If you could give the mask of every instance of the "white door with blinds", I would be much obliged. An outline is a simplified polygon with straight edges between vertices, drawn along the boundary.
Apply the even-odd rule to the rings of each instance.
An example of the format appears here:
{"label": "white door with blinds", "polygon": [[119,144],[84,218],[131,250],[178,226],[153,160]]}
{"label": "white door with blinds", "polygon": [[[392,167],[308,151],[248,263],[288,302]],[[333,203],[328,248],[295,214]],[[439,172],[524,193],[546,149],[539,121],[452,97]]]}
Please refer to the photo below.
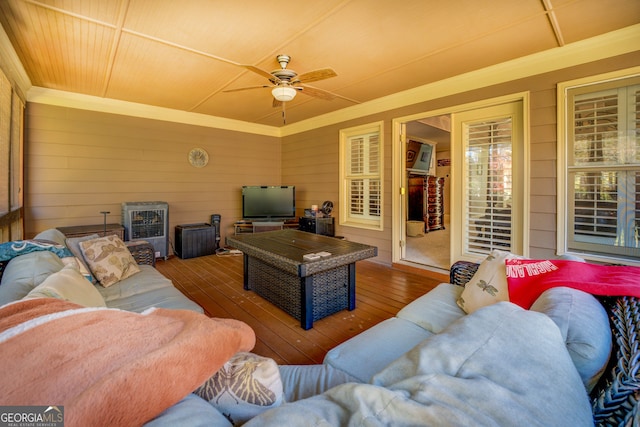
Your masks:
{"label": "white door with blinds", "polygon": [[522,101],[504,104],[457,113],[452,116],[454,152],[457,172],[453,181],[452,214],[452,229],[454,245],[454,259],[480,260],[494,249],[498,249],[522,254],[525,249],[523,244],[525,231],[524,204],[527,196],[525,182],[527,176],[524,159],[526,154],[522,122]]}

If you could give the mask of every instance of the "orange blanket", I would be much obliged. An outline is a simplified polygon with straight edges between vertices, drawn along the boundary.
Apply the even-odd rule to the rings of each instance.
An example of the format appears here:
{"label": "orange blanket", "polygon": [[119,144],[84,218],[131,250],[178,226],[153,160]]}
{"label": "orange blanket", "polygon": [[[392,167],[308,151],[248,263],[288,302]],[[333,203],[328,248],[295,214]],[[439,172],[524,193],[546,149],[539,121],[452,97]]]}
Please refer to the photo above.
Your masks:
{"label": "orange blanket", "polygon": [[0,358],[3,373],[0,377],[0,405],[64,405],[66,426],[93,426],[140,425],[152,419],[193,391],[212,375],[237,351],[250,351],[255,344],[255,335],[251,328],[242,322],[229,319],[212,319],[194,312],[183,310],[155,309],[142,314],[102,308],[85,308],[68,302],[48,298],[21,301],[0,307]]}

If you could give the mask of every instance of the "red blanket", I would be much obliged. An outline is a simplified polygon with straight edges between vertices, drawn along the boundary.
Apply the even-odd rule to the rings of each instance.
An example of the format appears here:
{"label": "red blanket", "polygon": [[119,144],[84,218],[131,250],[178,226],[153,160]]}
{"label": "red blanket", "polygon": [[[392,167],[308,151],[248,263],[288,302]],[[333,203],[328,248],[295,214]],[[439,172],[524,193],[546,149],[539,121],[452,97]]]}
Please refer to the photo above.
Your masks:
{"label": "red blanket", "polygon": [[86,308],[65,301],[43,298],[21,301],[0,307],[0,357],[3,372],[0,378],[0,405],[64,405],[65,426],[129,426],[140,425],[152,419],[193,391],[212,375],[236,352],[252,350],[256,337],[249,326],[239,321],[228,319],[212,319],[194,312],[183,310],[156,309],[142,314],[102,308]]}
{"label": "red blanket", "polygon": [[629,296],[640,297],[640,267],[624,266],[608,266],[565,260],[542,260],[508,259],[505,262],[510,301],[528,310],[544,291],[553,287],[568,287],[601,296]]}

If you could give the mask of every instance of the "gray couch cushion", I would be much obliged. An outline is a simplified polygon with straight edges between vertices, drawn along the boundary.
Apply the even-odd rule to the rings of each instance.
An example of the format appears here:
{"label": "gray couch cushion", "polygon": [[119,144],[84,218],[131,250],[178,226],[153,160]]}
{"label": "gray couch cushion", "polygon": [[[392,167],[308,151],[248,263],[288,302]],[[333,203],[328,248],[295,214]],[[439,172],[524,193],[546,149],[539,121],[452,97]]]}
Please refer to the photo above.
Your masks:
{"label": "gray couch cushion", "polygon": [[178,290],[174,287],[168,287],[148,291],[129,297],[113,300],[106,303],[108,308],[116,308],[128,311],[136,312],[140,313],[152,307],[189,310],[204,314],[204,310],[196,303],[187,298]]}
{"label": "gray couch cushion", "polygon": [[139,265],[141,271],[135,275],[122,280],[106,288],[96,284],[97,289],[98,289],[107,303],[120,299],[126,298],[154,290],[173,287],[172,282],[153,267],[149,265]]}
{"label": "gray couch cushion", "polygon": [[39,233],[33,238],[35,239],[46,240],[55,242],[62,245],[65,245],[66,236],[60,231],[58,229],[52,228]]}
{"label": "gray couch cushion", "polygon": [[560,330],[570,355],[584,383],[586,389],[590,392],[593,388],[606,368],[612,350],[612,339],[610,326],[607,314],[604,308],[594,296],[581,291],[565,287],[560,287],[547,290],[540,296],[532,306],[531,310],[543,313],[550,317],[556,324]]}
{"label": "gray couch cushion", "polygon": [[[369,384],[348,383],[336,386],[321,395],[283,405],[250,420],[245,426],[323,426],[327,425],[378,426],[481,426],[582,426],[593,425],[590,403],[582,382],[566,350],[564,341],[556,326],[546,315],[526,310],[507,302],[501,302],[478,310],[472,314],[461,318],[439,334],[434,334],[380,372]],[[387,344],[381,339],[377,348],[381,349]],[[366,358],[359,363],[368,363]]]}
{"label": "gray couch cushion", "polygon": [[397,317],[410,321],[433,333],[438,333],[455,321],[467,314],[456,303],[465,287],[443,283],[406,306],[398,312]]}
{"label": "gray couch cushion", "polygon": [[142,312],[148,308],[155,307],[177,309],[185,309],[203,313],[204,311],[198,304],[190,300],[175,287],[172,282],[153,267],[148,265],[140,265],[140,272],[107,288],[100,285],[95,285],[106,302],[107,307],[136,312]]}
{"label": "gray couch cushion", "polygon": [[0,284],[0,305],[21,299],[37,286],[41,284],[48,276],[61,270],[64,266],[60,258],[52,252],[44,251],[38,251],[15,257],[8,263],[4,270]]}
{"label": "gray couch cushion", "polygon": [[208,402],[193,394],[190,394],[181,401],[170,407],[154,419],[144,424],[144,427],[173,427],[178,426],[201,427],[232,427],[231,422]]}
{"label": "gray couch cushion", "polygon": [[105,307],[106,305],[104,300],[93,284],[82,275],[74,265],[69,265],[58,271],[48,276],[41,284],[37,286],[24,297],[24,299],[37,298],[55,298],[72,302],[87,307]]}
{"label": "gray couch cushion", "polygon": [[347,373],[361,382],[368,382],[371,377],[426,338],[432,335],[432,333],[407,320],[395,317],[386,320],[335,347],[327,353],[323,363],[330,365]]}
{"label": "gray couch cushion", "polygon": [[320,394],[335,386],[350,382],[358,382],[357,379],[351,376],[345,372],[337,369],[330,365],[321,364],[323,365],[281,365],[279,368],[286,402],[291,402]]}

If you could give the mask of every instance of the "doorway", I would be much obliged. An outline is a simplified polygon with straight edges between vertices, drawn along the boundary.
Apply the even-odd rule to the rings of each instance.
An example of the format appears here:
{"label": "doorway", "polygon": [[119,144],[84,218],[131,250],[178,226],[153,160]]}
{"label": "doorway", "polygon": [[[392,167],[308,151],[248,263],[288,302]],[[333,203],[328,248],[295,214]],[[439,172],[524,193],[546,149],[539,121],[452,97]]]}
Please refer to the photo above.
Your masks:
{"label": "doorway", "polygon": [[[392,194],[394,224],[392,234],[394,242],[392,254],[393,262],[414,266],[439,273],[448,273],[451,263],[462,259],[479,263],[494,247],[526,255],[528,244],[528,156],[529,146],[528,135],[524,130],[528,128],[529,93],[518,93],[397,119],[393,121],[394,149],[393,185],[401,190]],[[428,190],[441,191],[443,213],[424,205],[422,212],[427,214],[424,231],[415,232],[413,220],[421,220],[413,211],[410,178],[418,178],[421,174],[443,182],[440,188],[432,189],[430,185],[423,191],[423,199],[432,204],[434,194]],[[416,168],[409,143],[412,138],[432,145],[435,155],[433,168],[420,165]],[[441,215],[443,227],[430,228],[432,215]]]}
{"label": "doorway", "polygon": [[406,140],[404,154],[406,160],[403,186],[406,190],[406,211],[407,215],[406,236],[402,260],[406,262],[440,270],[447,270],[450,266],[450,215],[451,115],[445,114],[408,121],[405,125]]}

